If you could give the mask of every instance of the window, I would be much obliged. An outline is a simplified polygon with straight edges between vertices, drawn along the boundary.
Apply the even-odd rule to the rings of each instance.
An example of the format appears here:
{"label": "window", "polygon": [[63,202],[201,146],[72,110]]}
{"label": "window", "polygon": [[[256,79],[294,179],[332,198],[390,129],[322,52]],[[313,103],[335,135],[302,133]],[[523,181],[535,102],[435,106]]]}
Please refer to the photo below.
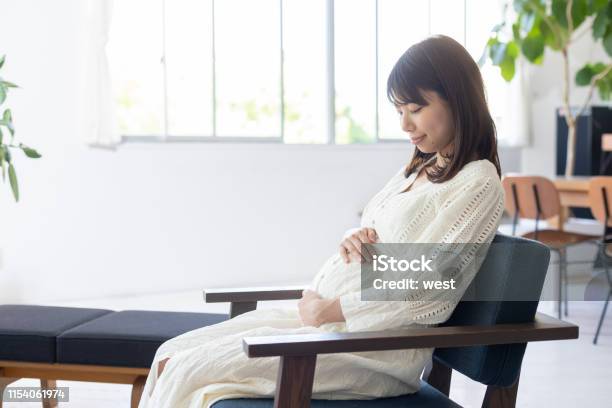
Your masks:
{"label": "window", "polygon": [[[386,81],[393,64],[410,45],[433,33],[441,33],[451,36],[463,44],[476,60],[480,57],[491,28],[501,17],[500,1],[455,0],[122,0],[115,2],[108,52],[119,125],[122,135],[135,138],[145,136],[161,140],[244,140],[292,143],[332,143],[343,144],[406,140],[399,127],[397,114],[386,98]],[[482,70],[487,85],[491,107],[495,112],[496,99],[504,99],[501,76],[489,66]]]}

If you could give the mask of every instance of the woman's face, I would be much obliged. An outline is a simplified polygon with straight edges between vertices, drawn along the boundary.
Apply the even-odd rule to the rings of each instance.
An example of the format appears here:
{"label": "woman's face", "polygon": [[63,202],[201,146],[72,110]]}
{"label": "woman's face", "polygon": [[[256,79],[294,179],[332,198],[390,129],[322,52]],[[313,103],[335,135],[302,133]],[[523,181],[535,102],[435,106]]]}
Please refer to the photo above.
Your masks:
{"label": "woman's face", "polygon": [[452,151],[452,145],[454,126],[451,112],[447,102],[443,99],[434,91],[423,91],[422,93],[428,104],[423,106],[413,103],[397,106],[396,108],[400,116],[400,121],[402,130],[408,133],[411,141],[422,153],[440,153],[445,155]]}

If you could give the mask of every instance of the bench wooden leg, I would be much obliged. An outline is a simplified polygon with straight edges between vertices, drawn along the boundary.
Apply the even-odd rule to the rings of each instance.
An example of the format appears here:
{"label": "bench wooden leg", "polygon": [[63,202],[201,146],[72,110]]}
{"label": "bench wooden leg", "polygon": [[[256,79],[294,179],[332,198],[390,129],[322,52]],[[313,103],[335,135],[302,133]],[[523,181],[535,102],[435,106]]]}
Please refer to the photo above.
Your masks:
{"label": "bench wooden leg", "polygon": [[[2,404],[4,390],[7,386],[16,381],[20,379],[18,378],[12,378],[2,377],[0,376],[0,408],[2,408],[3,402]],[[0,375],[2,374],[2,369],[0,369]]]}
{"label": "bench wooden leg", "polygon": [[511,387],[504,387],[488,386],[486,390],[485,396],[483,401],[482,408],[515,408],[519,383],[520,375],[519,376]]}
{"label": "bench wooden leg", "polygon": [[147,377],[143,376],[138,376],[135,380],[132,386],[131,399],[131,408],[138,408],[139,403],[143,392]]}
{"label": "bench wooden leg", "polygon": [[[55,390],[57,385],[56,384],[56,380],[41,379],[40,381],[42,389],[46,389]],[[56,398],[47,398],[43,399],[42,404],[43,408],[55,408],[58,406],[58,402]]]}

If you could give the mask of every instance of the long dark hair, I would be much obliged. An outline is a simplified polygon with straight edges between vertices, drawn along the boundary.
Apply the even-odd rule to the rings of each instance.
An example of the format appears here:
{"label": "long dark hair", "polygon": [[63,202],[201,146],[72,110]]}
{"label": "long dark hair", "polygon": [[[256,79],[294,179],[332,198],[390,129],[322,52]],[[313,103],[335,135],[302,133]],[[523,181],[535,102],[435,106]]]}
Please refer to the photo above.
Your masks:
{"label": "long dark hair", "polygon": [[[471,160],[487,159],[494,164],[500,177],[501,173],[497,149],[496,129],[487,104],[482,76],[476,63],[463,46],[451,38],[443,35],[437,35],[428,38],[412,46],[399,58],[389,76],[387,84],[387,98],[397,106],[413,103],[424,106],[429,104],[423,96],[422,91],[434,91],[449,104],[454,124],[454,149],[445,166],[434,165],[432,170],[427,172],[428,179],[432,182],[440,183],[451,179]],[[424,153],[415,147],[413,156],[406,168],[406,177],[437,153]]]}

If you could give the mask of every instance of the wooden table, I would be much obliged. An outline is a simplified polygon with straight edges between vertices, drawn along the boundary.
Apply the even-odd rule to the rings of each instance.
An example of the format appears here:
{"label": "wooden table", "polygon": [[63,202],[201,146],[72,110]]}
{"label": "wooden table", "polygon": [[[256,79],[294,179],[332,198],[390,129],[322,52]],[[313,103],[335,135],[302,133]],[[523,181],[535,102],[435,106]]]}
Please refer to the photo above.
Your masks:
{"label": "wooden table", "polygon": [[562,230],[565,222],[569,216],[569,207],[589,207],[588,192],[591,176],[574,176],[572,177],[558,177],[552,180],[559,192],[561,206],[562,208],[560,216],[555,219],[551,219],[547,220],[553,228],[558,228]]}

